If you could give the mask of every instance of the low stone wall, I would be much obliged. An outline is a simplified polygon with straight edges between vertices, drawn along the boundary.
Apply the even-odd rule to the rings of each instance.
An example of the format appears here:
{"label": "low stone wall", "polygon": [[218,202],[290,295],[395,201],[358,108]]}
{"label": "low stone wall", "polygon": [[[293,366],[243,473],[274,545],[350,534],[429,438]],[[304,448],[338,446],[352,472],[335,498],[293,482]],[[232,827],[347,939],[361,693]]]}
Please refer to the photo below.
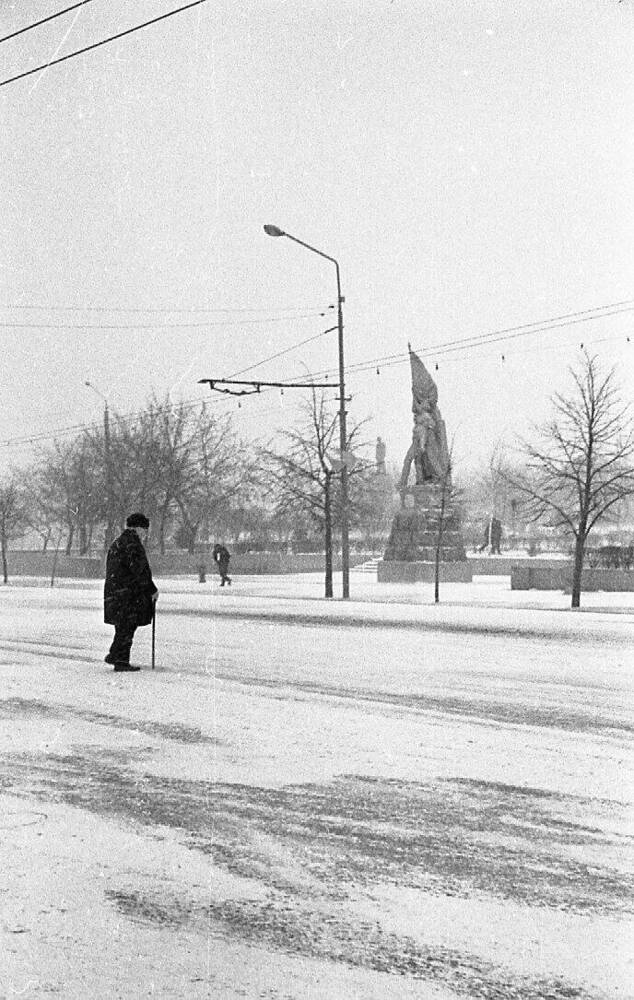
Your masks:
{"label": "low stone wall", "polygon": [[[568,593],[571,591],[572,567],[568,561],[557,567],[537,567],[533,565],[526,566],[514,564],[511,571],[511,590],[561,590]],[[589,592],[593,591],[628,592],[634,591],[634,571],[585,568],[583,572],[582,583],[582,591]]]}
{"label": "low stone wall", "polygon": [[[231,557],[230,573],[238,575],[270,575],[293,574],[325,571],[325,557],[323,553],[256,553],[238,554]],[[190,554],[183,552],[170,552],[163,555],[150,551],[148,556],[155,578],[175,576],[198,576],[198,567],[203,565],[207,574],[212,576],[218,573],[210,555]],[[17,576],[51,577],[55,552],[27,551],[14,550],[8,553],[9,578]],[[60,552],[57,557],[55,577],[88,579],[103,578],[104,574],[103,560],[99,557],[66,556]],[[372,557],[371,553],[355,553],[350,556],[351,567],[359,565]],[[336,554],[333,558],[334,571],[341,571],[341,558]]]}
{"label": "low stone wall", "polygon": [[9,579],[13,576],[51,577],[55,568],[55,577],[64,578],[87,579],[95,579],[103,576],[102,563],[101,559],[92,557],[70,556],[60,553],[51,552],[10,550],[7,555],[8,574]]}
{"label": "low stone wall", "polygon": [[503,555],[499,556],[467,555],[467,559],[474,575],[511,575],[512,568],[517,565],[526,566],[532,569],[550,568],[560,569],[571,565],[570,560],[566,559],[555,559],[544,556],[529,557],[521,558]]}
{"label": "low stone wall", "polygon": [[[426,561],[414,561],[380,560],[377,566],[377,579],[379,583],[400,583],[431,582],[435,580],[435,563]],[[439,580],[443,582],[472,582],[472,572],[471,568],[466,560],[451,562],[442,562],[439,566]]]}
{"label": "low stone wall", "polygon": [[[297,554],[273,553],[256,553],[232,554],[229,569],[230,575],[272,575],[317,572],[325,570],[325,557],[323,553],[303,553]],[[150,552],[148,556],[154,577],[185,575],[198,575],[198,566],[204,566],[207,574],[212,576],[217,573],[216,566],[209,555],[178,553],[167,553],[163,555]],[[341,570],[341,559],[337,555],[333,560],[333,569]],[[355,555],[351,562],[360,562],[369,557]]]}

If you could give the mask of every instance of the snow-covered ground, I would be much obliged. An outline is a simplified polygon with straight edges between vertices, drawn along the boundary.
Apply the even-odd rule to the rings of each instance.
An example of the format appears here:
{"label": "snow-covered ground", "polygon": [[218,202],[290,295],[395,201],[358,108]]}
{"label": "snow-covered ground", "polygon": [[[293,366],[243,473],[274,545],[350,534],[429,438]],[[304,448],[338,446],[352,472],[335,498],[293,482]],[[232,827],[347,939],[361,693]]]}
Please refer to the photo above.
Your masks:
{"label": "snow-covered ground", "polygon": [[236,577],[231,588],[184,579],[160,580],[155,671],[150,670],[150,628],[139,630],[132,653],[142,672],[117,675],[102,662],[113,630],[102,624],[100,583],[62,580],[52,591],[43,581],[15,581],[0,589],[0,743],[2,952],[0,997],[241,997],[285,1000],[482,997],[499,1000],[632,997],[631,665],[634,617],[631,594],[584,594],[580,612],[569,611],[569,594],[510,591],[507,577],[476,578],[473,584],[444,584],[437,607],[429,585],[379,585],[371,574],[352,574],[350,602],[322,600],[323,580],[314,574],[294,577]]}

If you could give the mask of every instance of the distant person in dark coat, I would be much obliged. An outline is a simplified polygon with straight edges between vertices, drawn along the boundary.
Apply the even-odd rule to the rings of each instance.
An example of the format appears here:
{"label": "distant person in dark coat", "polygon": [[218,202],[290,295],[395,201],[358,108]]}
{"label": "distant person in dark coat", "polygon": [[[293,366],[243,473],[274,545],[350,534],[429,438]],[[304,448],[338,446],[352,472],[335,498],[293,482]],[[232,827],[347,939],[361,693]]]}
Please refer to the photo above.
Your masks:
{"label": "distant person in dark coat", "polygon": [[154,583],[144,547],[150,520],[141,513],[133,513],[126,519],[126,530],[112,543],[107,554],[106,575],[104,590],[104,621],[115,626],[115,635],[109,651],[104,661],[114,665],[114,671],[136,671],[141,668],[130,665],[130,652],[136,627],[148,625],[152,622],[158,591]]}
{"label": "distant person in dark coat", "polygon": [[488,547],[490,554],[501,554],[502,525],[499,519],[491,516],[488,521],[485,530],[483,543],[476,551],[481,552]]}
{"label": "distant person in dark coat", "polygon": [[216,543],[212,550],[212,556],[217,566],[221,579],[221,586],[224,586],[226,581],[231,586],[231,580],[228,574],[230,554],[224,545],[220,543]]}

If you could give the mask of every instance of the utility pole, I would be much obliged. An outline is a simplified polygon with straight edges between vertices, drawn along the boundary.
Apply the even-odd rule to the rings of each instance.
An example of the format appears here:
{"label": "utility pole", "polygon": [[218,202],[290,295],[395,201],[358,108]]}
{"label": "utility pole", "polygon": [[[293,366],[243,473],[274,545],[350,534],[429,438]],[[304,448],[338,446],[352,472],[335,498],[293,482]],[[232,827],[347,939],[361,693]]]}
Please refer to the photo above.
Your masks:
{"label": "utility pole", "polygon": [[336,269],[338,317],[339,404],[340,448],[342,465],[341,474],[341,505],[340,514],[342,573],[342,599],[349,599],[349,526],[348,465],[349,457],[347,453],[345,379],[344,355],[343,316],[342,306],[344,301],[341,291],[340,270],[338,260],[300,239],[282,230],[274,225],[268,224],[263,227],[266,234],[272,237],[285,237],[334,264]]}
{"label": "utility pole", "polygon": [[342,307],[344,300],[341,294],[339,264],[335,260],[337,285],[338,313],[338,349],[339,371],[339,414],[340,436],[340,450],[342,463],[341,478],[341,519],[340,523],[341,533],[342,567],[342,599],[348,599],[350,595],[349,570],[349,528],[348,469],[345,383],[343,320],[343,314]]}

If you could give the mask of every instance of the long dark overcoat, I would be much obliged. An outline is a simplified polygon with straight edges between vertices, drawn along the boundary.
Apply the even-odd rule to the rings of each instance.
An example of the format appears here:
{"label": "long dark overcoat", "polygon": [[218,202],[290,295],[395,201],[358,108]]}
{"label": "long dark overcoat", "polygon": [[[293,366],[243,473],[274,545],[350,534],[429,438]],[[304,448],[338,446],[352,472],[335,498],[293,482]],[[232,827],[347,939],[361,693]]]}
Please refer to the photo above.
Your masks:
{"label": "long dark overcoat", "polygon": [[153,612],[152,595],[158,590],[153,582],[150,568],[142,542],[134,530],[127,528],[112,544],[107,554],[106,575],[104,590],[104,623],[115,625],[125,621],[141,626],[151,624]]}

